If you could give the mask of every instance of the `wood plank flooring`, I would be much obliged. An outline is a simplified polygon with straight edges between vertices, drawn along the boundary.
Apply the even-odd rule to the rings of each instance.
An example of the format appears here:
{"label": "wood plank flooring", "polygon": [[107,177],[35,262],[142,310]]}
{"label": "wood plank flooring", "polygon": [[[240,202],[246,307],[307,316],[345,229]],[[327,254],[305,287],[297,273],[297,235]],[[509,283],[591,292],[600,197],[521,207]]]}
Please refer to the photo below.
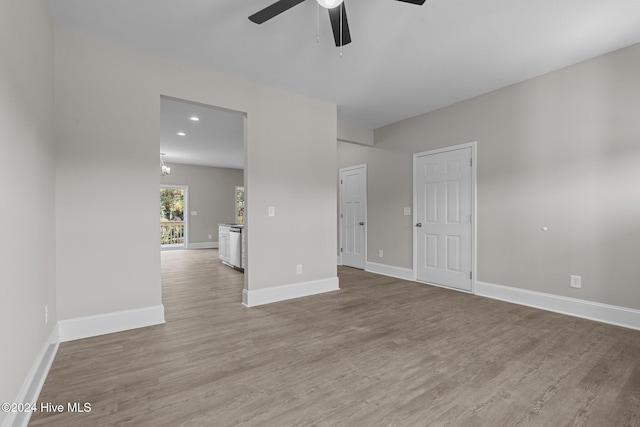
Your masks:
{"label": "wood plank flooring", "polygon": [[38,401],[58,403],[91,402],[91,413],[34,413],[31,426],[299,426],[640,426],[640,332],[378,275],[344,267],[339,268],[341,291],[248,309],[240,305],[243,275],[219,263],[216,250],[162,252],[163,299],[167,324],[61,344]]}

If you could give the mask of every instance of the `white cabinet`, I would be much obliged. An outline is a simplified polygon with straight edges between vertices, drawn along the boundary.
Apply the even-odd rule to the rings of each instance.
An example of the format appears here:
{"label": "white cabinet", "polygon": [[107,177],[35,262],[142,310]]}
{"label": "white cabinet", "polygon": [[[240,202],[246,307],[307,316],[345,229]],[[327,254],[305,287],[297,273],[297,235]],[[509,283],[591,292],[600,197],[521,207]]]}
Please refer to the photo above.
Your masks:
{"label": "white cabinet", "polygon": [[240,270],[245,269],[245,258],[246,254],[245,245],[245,235],[242,225],[224,224],[219,224],[219,259],[225,264]]}
{"label": "white cabinet", "polygon": [[229,263],[230,261],[230,228],[229,226],[219,225],[219,238],[218,236],[219,243],[219,258],[224,262]]}

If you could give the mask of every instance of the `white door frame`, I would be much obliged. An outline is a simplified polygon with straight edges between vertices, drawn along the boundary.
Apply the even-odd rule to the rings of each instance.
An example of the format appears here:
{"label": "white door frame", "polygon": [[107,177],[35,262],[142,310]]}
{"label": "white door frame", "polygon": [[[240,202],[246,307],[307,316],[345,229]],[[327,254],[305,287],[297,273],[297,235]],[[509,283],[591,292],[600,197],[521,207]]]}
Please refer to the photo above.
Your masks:
{"label": "white door frame", "polygon": [[364,169],[364,178],[365,176],[364,185],[364,266],[366,271],[367,259],[367,231],[368,227],[367,206],[367,163],[343,168],[339,170],[338,184],[339,188],[338,218],[339,222],[339,248],[338,265],[343,265],[342,258],[342,251],[339,249],[343,248],[343,224],[342,197],[343,199],[342,190],[342,186],[340,183],[340,178],[343,172],[358,169]]}
{"label": "white door frame", "polygon": [[[477,209],[477,159],[477,140],[472,142],[416,153],[413,156],[413,221],[412,225],[413,229],[413,280],[417,282],[417,230],[415,225],[418,221],[417,214],[417,177],[416,175],[418,158],[423,156],[437,154],[467,148],[471,148],[471,198],[471,228],[471,267],[472,271],[471,284],[471,293],[475,294],[476,282],[477,261],[476,257],[477,249],[477,226],[476,228],[477,219],[476,215]],[[446,289],[451,289],[465,292],[467,291],[446,287]],[[440,286],[435,283],[434,286]]]}
{"label": "white door frame", "polygon": [[160,189],[164,188],[173,189],[180,189],[184,190],[184,211],[183,209],[184,217],[183,221],[184,225],[184,248],[161,248],[161,250],[184,249],[189,249],[189,241],[188,237],[189,225],[188,227],[190,214],[189,207],[189,187],[185,185],[180,185],[160,184]]}

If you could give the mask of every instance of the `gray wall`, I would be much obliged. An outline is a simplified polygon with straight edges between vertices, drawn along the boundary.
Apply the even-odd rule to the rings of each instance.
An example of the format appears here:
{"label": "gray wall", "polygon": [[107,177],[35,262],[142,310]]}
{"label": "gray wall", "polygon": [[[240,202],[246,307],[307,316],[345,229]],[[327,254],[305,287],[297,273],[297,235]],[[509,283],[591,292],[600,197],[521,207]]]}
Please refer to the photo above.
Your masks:
{"label": "gray wall", "polygon": [[[235,186],[244,186],[244,171],[240,169],[235,169],[199,166],[171,163],[171,174],[161,178],[161,184],[184,185],[189,186],[189,211],[184,214],[189,215],[191,211],[197,211],[196,216],[188,216],[189,234],[189,244],[218,242],[218,223],[235,223]],[[213,235],[210,240],[208,235]]]}
{"label": "gray wall", "polygon": [[[337,277],[334,249],[336,245],[335,228],[336,106],[187,64],[151,55],[68,30],[55,28],[56,146],[58,157],[56,177],[58,307],[61,320],[161,304],[160,259],[158,248],[158,218],[160,97],[164,95],[246,113],[245,186],[247,193],[248,269],[244,272],[248,290]],[[296,275],[296,263],[305,263],[304,275]],[[267,217],[268,206],[276,206],[277,217]],[[118,203],[104,203],[115,198]]]}
{"label": "gray wall", "polygon": [[[56,323],[55,272],[54,158],[53,135],[53,30],[47,9],[43,1],[2,1],[0,5],[0,107],[0,180],[3,184],[3,204],[0,215],[3,230],[0,251],[0,402],[14,402],[29,371]],[[49,322],[45,325],[44,308],[47,304],[49,311]],[[0,411],[0,425],[8,415]]]}
{"label": "gray wall", "polygon": [[[640,236],[640,119],[640,44],[630,47],[426,114],[375,130],[375,147],[370,148],[341,143],[339,147],[339,167],[368,162],[369,260],[411,269],[411,218],[402,216],[402,207],[412,205],[412,153],[473,141],[478,141],[478,209],[477,213],[478,247],[478,280],[491,283],[640,309],[640,295],[638,291]],[[582,290],[569,288],[570,274],[582,275]],[[385,259],[377,259],[377,249],[384,249]],[[543,225],[550,231],[541,232]]]}
{"label": "gray wall", "polygon": [[[403,215],[403,207],[412,207],[412,159],[411,154],[377,146],[371,147],[338,141],[338,167],[342,168],[367,163],[367,261],[405,268],[412,268],[412,217]],[[378,258],[378,250],[383,250],[384,258]]]}

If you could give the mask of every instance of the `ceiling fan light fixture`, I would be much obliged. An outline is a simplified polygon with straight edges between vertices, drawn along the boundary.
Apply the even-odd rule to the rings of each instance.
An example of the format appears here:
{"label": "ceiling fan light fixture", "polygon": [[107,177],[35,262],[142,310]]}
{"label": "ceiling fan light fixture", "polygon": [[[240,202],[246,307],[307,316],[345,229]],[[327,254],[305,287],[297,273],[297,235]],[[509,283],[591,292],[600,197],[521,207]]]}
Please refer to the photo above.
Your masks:
{"label": "ceiling fan light fixture", "polygon": [[340,5],[343,1],[344,0],[317,0],[318,4],[323,7],[328,9],[332,9]]}

